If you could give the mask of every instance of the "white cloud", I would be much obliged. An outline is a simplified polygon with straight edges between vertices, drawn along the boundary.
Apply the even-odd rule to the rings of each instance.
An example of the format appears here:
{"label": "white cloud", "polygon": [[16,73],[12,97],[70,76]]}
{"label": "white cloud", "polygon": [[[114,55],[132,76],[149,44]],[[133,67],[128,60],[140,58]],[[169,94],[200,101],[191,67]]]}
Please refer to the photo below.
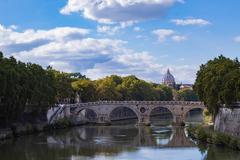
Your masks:
{"label": "white cloud", "polygon": [[148,40],[149,37],[144,35],[138,35],[137,34],[136,39]]}
{"label": "white cloud", "polygon": [[[87,70],[86,70],[85,74],[93,79],[97,79],[108,75],[115,74],[123,76],[131,75],[133,74],[140,78],[151,81],[158,81],[161,76],[162,78],[162,74],[158,70],[157,72],[156,68],[161,68],[162,66],[158,64],[154,63],[154,57],[153,57],[148,53],[144,53],[146,52],[139,53],[131,51],[129,51],[122,54],[114,56],[111,60],[104,63],[95,64],[95,66],[94,67]],[[159,77],[156,75],[160,75]]]}
{"label": "white cloud", "polygon": [[14,30],[18,29],[18,26],[16,25],[11,25],[8,27]]}
{"label": "white cloud", "polygon": [[176,36],[172,36],[172,40],[176,42],[179,42],[187,40],[187,37],[186,36],[174,35]]}
{"label": "white cloud", "polygon": [[192,18],[188,19],[175,19],[171,21],[177,25],[185,26],[188,25],[194,25],[203,26],[211,24],[209,21],[202,19],[194,19]]}
{"label": "white cloud", "polygon": [[158,41],[161,43],[162,43],[168,39],[170,39],[176,42],[179,42],[187,40],[187,37],[182,35],[178,35],[176,32],[176,31],[169,29],[158,29],[151,32],[156,35],[158,37]]}
{"label": "white cloud", "polygon": [[67,15],[72,13],[75,12],[79,12],[81,13],[83,17],[103,23],[126,22],[131,21],[135,22],[144,20],[155,19],[161,18],[164,14],[167,8],[168,8],[178,2],[182,3],[185,1],[181,0],[95,0],[68,0],[68,2],[66,6],[62,8],[60,12]]}
{"label": "white cloud", "polygon": [[114,35],[122,29],[126,28],[127,27],[131,26],[135,23],[133,22],[122,22],[118,25],[108,25],[98,26],[97,28],[97,32],[102,33],[109,35]]}
{"label": "white cloud", "polygon": [[70,38],[70,39],[75,38],[81,37],[87,35],[89,32],[89,30],[80,28],[64,27],[60,27],[49,30],[37,30],[29,29],[22,32],[17,32],[13,30],[12,31],[12,27],[7,28],[1,25],[0,26],[0,46],[2,46],[10,44],[16,44],[31,43],[35,41],[46,40],[52,41],[55,40],[59,41]]}
{"label": "white cloud", "polygon": [[117,33],[115,32],[118,32],[120,28],[117,26],[113,27],[109,26],[98,26],[97,28],[97,32],[102,33],[109,35],[113,35]]}
{"label": "white cloud", "polygon": [[49,62],[49,65],[53,67],[55,69],[60,71],[69,72],[74,72],[74,70],[75,70],[73,66],[71,66],[68,62],[62,61],[51,61],[53,62]]}
{"label": "white cloud", "polygon": [[135,27],[132,29],[136,32],[139,32],[143,30],[142,28],[136,26],[137,27]]}
{"label": "white cloud", "polygon": [[115,56],[113,59],[104,63],[99,63],[95,64],[93,68],[88,69],[83,73],[85,74],[92,79],[96,79],[104,77],[113,74],[115,74],[123,76],[131,75],[133,74],[142,79],[143,79],[154,82],[159,83],[162,81],[163,74],[164,75],[169,67],[171,71],[175,77],[177,82],[193,83],[195,79],[195,75],[197,70],[197,67],[193,66],[183,65],[171,65],[165,66],[160,64],[156,62],[155,58],[148,53],[146,52],[137,53],[135,52],[133,53],[127,53]]}
{"label": "white cloud", "polygon": [[53,60],[54,61],[60,60],[71,61],[75,61],[79,60],[80,61],[86,59],[92,59],[98,56],[112,56],[112,54],[115,54],[121,52],[121,46],[125,43],[124,41],[108,39],[99,39],[89,38],[85,38],[83,39],[75,40],[61,41],[51,42],[32,49],[33,50],[27,51],[23,51],[15,53],[13,53],[14,56],[24,61],[33,61],[36,63],[41,63],[47,65],[46,62]]}
{"label": "white cloud", "polygon": [[158,30],[154,30],[152,33],[158,36],[158,37],[159,42],[163,42],[169,37],[171,36],[176,32],[170,29],[156,29]]}
{"label": "white cloud", "polygon": [[240,43],[240,36],[238,36],[234,38],[234,41],[238,43]]}
{"label": "white cloud", "polygon": [[[0,25],[0,48],[4,47],[8,56],[13,55],[19,60],[36,63],[45,66],[51,65],[57,69],[68,72],[81,72],[93,79],[100,78],[104,76],[113,74],[126,75],[131,75],[133,74],[143,79],[156,82],[161,82],[162,75],[166,72],[167,68],[171,68],[176,77],[182,81],[187,82],[193,82],[194,75],[195,71],[192,66],[164,66],[156,61],[156,60],[149,52],[137,52],[126,47],[127,42],[115,39],[102,39],[90,38],[85,36],[88,32],[88,30],[83,30],[79,28],[61,28],[45,30],[27,30],[22,32],[18,32]],[[42,42],[35,44],[36,40]]]}

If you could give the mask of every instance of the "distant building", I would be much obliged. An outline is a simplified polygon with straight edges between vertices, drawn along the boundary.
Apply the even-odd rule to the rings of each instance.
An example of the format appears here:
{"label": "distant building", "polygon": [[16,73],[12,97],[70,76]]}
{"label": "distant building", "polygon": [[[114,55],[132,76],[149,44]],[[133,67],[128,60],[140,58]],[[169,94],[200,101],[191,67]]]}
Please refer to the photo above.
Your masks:
{"label": "distant building", "polygon": [[169,69],[168,69],[166,74],[164,75],[162,83],[163,84],[170,87],[175,88],[176,86],[176,84],[174,76],[171,74]]}
{"label": "distant building", "polygon": [[193,89],[193,85],[191,84],[181,84],[180,87],[180,89]]}
{"label": "distant building", "polygon": [[188,84],[178,83],[178,85],[175,81],[175,79],[173,75],[171,74],[169,69],[168,68],[167,72],[163,77],[162,84],[168,86],[177,90],[186,89],[191,89],[192,91],[193,87],[193,84]]}

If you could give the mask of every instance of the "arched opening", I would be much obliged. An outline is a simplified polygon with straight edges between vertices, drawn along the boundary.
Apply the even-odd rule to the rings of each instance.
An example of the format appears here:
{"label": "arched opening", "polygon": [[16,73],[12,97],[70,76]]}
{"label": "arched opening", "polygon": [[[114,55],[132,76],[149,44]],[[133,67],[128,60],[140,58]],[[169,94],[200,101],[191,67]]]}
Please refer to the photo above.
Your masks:
{"label": "arched opening", "polygon": [[83,109],[81,110],[77,113],[76,122],[81,123],[96,123],[97,121],[97,116],[96,112],[90,109]]}
{"label": "arched opening", "polygon": [[186,113],[185,118],[185,123],[202,123],[203,121],[203,109],[199,108],[195,108],[190,110]]}
{"label": "arched opening", "polygon": [[160,126],[169,125],[173,123],[173,116],[170,110],[166,108],[162,107],[159,107],[155,108],[151,111],[150,116],[150,123],[155,126],[160,125]]}
{"label": "arched opening", "polygon": [[127,107],[118,107],[114,109],[110,114],[110,120],[112,124],[118,125],[135,124],[138,122],[138,117],[136,113],[131,109]]}

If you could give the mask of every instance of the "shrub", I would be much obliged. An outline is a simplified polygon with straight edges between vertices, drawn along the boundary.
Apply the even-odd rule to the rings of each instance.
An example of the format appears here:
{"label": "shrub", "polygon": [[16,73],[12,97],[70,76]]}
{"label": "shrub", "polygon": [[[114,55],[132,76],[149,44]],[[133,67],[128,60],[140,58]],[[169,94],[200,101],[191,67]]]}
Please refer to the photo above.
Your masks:
{"label": "shrub", "polygon": [[66,118],[64,118],[59,120],[53,125],[57,128],[65,128],[70,126],[71,124],[70,120]]}
{"label": "shrub", "polygon": [[198,139],[200,142],[204,142],[211,143],[222,146],[225,146],[233,149],[240,150],[240,139],[236,137],[229,135],[223,134],[225,133],[216,132],[212,129],[214,128],[208,127],[197,126],[195,127],[189,126],[187,130],[188,130],[188,134],[190,137]]}
{"label": "shrub", "polygon": [[199,128],[198,127],[196,131],[197,137],[200,141],[206,142],[208,137],[208,135],[206,131],[205,132],[204,128],[200,127]]}
{"label": "shrub", "polygon": [[238,146],[238,142],[239,140],[235,138],[231,138],[229,145],[229,147],[233,148],[234,149],[239,149]]}
{"label": "shrub", "polygon": [[231,139],[230,136],[224,134],[222,133],[217,132],[213,133],[212,139],[214,144],[219,145],[227,145],[228,146],[230,142]]}
{"label": "shrub", "polygon": [[221,135],[220,137],[219,133],[213,133],[212,136],[212,141],[214,144],[221,145],[222,144]]}

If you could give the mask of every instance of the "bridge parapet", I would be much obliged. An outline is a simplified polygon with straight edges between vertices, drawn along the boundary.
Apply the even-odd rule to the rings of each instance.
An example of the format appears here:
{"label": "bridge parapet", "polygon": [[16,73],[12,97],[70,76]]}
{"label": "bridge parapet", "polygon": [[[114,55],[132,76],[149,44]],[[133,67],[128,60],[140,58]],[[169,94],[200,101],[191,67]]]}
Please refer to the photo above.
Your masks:
{"label": "bridge parapet", "polygon": [[65,106],[70,107],[84,107],[88,106],[105,105],[179,105],[190,106],[188,105],[195,106],[203,106],[205,105],[201,102],[189,101],[98,101],[96,102],[89,102],[85,103],[69,104]]}

